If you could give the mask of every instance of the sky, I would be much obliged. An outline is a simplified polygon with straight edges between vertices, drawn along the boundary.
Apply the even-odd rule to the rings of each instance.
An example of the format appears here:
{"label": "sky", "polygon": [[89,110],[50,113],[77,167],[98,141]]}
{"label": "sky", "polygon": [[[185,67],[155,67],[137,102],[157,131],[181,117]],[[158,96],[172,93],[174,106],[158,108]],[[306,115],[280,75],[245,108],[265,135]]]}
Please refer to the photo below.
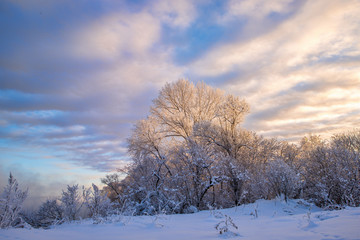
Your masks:
{"label": "sky", "polygon": [[273,0],[182,1],[162,0],[157,1],[129,0],[56,1],[40,0],[1,0],[0,7],[0,185],[4,185],[9,173],[13,173],[23,187],[28,187],[32,199],[41,199],[58,194],[69,184],[100,184],[100,178],[129,163],[126,147],[126,140],[130,135],[135,122],[147,116],[152,101],[165,83],[185,79],[196,83],[202,81],[209,85],[245,99],[250,105],[250,112],[242,127],[268,137],[296,141],[308,134],[318,134],[327,138],[334,133],[351,130],[360,125],[360,0]]}

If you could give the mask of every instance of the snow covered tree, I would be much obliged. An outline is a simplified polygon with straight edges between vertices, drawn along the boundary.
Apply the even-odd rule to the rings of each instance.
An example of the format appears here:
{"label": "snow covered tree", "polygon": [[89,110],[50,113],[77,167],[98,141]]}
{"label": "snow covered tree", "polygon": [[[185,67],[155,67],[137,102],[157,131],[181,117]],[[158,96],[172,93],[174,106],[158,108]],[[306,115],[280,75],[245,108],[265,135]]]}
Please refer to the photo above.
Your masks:
{"label": "snow covered tree", "polygon": [[25,200],[27,196],[27,190],[25,191],[20,190],[18,183],[11,173],[8,180],[8,185],[4,189],[1,195],[0,202],[0,228],[16,227],[17,225],[22,224],[22,219],[18,216],[22,208],[22,205]]}
{"label": "snow covered tree", "polygon": [[165,129],[166,136],[181,137],[185,140],[192,135],[193,130],[193,126],[197,123],[204,121],[211,121],[216,118],[219,108],[223,100],[223,92],[217,89],[212,88],[203,83],[198,83],[196,86],[188,81],[184,80],[180,80],[174,83],[165,85],[160,92],[158,97],[153,101],[155,105],[151,107],[151,114]]}
{"label": "snow covered tree", "polygon": [[[247,160],[247,154],[250,148],[251,137],[252,139],[251,133],[242,129],[238,126],[241,117],[237,114],[234,114],[232,118],[228,117],[224,117],[224,119],[218,122],[222,125],[212,124],[208,122],[203,122],[195,125],[194,130],[194,135],[201,140],[203,144],[209,145],[210,148],[219,153],[222,153],[221,159],[218,160],[218,164],[221,165],[224,184],[220,191],[225,188],[230,194],[233,204],[237,205],[240,203],[245,187],[245,183],[248,179]],[[230,124],[231,121],[234,125]]]}
{"label": "snow covered tree", "polygon": [[121,179],[119,174],[117,173],[113,173],[115,174],[109,174],[105,176],[105,177],[101,179],[101,182],[106,185],[103,189],[107,194],[108,198],[112,201],[110,202],[115,202],[115,200],[118,204],[122,205],[123,202],[120,195],[121,195],[122,191],[122,179]]}
{"label": "snow covered tree", "polygon": [[110,201],[107,197],[106,195],[102,194],[98,187],[94,184],[92,184],[92,189],[89,189],[85,195],[85,202],[88,209],[89,209],[90,215],[94,220],[99,220],[99,219],[108,215],[112,209],[112,206]]}
{"label": "snow covered tree", "polygon": [[167,209],[167,211],[171,211],[170,201],[167,197],[166,192],[169,186],[169,181],[171,181],[172,173],[169,161],[169,149],[171,149],[171,139],[167,138],[161,126],[156,119],[150,116],[147,119],[139,121],[136,125],[132,135],[128,140],[129,148],[129,153],[132,157],[133,163],[128,167],[127,171],[128,175],[125,181],[127,186],[127,197],[134,199],[136,203],[137,213],[155,214],[153,213]]}
{"label": "snow covered tree", "polygon": [[[68,185],[66,191],[62,191],[61,202],[61,203],[63,210],[63,216],[66,222],[67,221],[71,221],[76,220],[79,216],[80,210],[84,203],[83,194],[79,192],[79,187],[76,183],[76,185],[70,186]],[[82,190],[83,190],[84,193],[84,187]]]}
{"label": "snow covered tree", "polygon": [[[222,131],[222,135],[230,141],[237,143],[236,137],[237,138],[238,132],[240,125],[243,121],[246,114],[249,113],[250,108],[246,101],[242,100],[238,97],[232,95],[228,95],[224,97],[223,101],[219,107],[217,111],[217,115],[218,121],[217,121]],[[237,151],[240,146],[236,146],[234,150]]]}
{"label": "snow covered tree", "polygon": [[[129,151],[133,161],[127,172],[127,176],[124,181],[124,195],[138,202],[138,206],[152,205],[156,208],[169,209],[178,206],[176,211],[182,212],[187,204],[202,208],[210,202],[205,201],[210,189],[212,189],[213,203],[217,193],[216,186],[221,179],[218,177],[216,181],[211,177],[219,175],[218,164],[220,155],[236,158],[236,155],[243,146],[243,139],[239,138],[239,125],[250,108],[245,101],[231,95],[225,95],[222,91],[210,87],[203,83],[193,84],[185,80],[180,80],[174,83],[167,84],[162,88],[151,109],[151,115],[137,123],[129,140]],[[214,133],[208,132],[206,123],[210,126]],[[182,183],[181,177],[190,179],[186,183]],[[213,154],[220,150],[218,157]],[[183,195],[179,196],[180,191]]]}
{"label": "snow covered tree", "polygon": [[266,173],[267,183],[271,191],[277,196],[283,196],[285,201],[286,201],[290,198],[294,197],[297,193],[297,192],[300,187],[300,178],[298,174],[282,159],[279,158],[274,160],[269,161],[266,168]]}
{"label": "snow covered tree", "polygon": [[207,196],[211,199],[210,202],[205,202],[206,197],[210,191],[215,185],[219,184],[222,178],[219,174],[220,172],[217,161],[219,159],[216,152],[208,145],[203,145],[195,140],[189,139],[186,144],[177,151],[174,164],[176,169],[177,175],[176,182],[177,190],[182,193],[183,199],[182,204],[186,206],[194,206],[198,209],[204,209],[209,204],[213,204],[215,200],[215,196]]}
{"label": "snow covered tree", "polygon": [[360,204],[359,164],[360,134],[358,130],[353,132],[338,134],[334,135],[331,140],[327,142],[318,140],[321,138],[316,139],[306,138],[302,141],[302,156],[306,169],[305,176],[306,184],[304,190],[306,197],[314,200],[319,206],[345,205],[356,206]]}
{"label": "snow covered tree", "polygon": [[310,150],[307,154],[308,158],[305,159],[306,169],[306,185],[304,189],[307,198],[313,199],[317,205],[324,206],[332,205],[337,203],[333,201],[333,193],[335,189],[334,187],[338,184],[338,178],[336,168],[336,162],[331,160],[331,152],[327,145],[322,145]]}
{"label": "snow covered tree", "polygon": [[338,193],[341,203],[346,205],[353,206],[360,206],[360,129],[348,132],[334,135],[332,138],[331,144],[332,156],[336,161],[338,165],[338,169],[337,171],[340,175],[339,177],[340,183],[338,187],[339,188]]}
{"label": "snow covered tree", "polygon": [[262,136],[258,136],[256,135],[253,140],[252,145],[251,144],[252,149],[250,152],[249,162],[249,166],[251,175],[251,181],[249,191],[249,201],[252,201],[263,198],[267,199],[272,197],[271,191],[267,182],[267,170],[268,162],[278,158],[280,154],[279,153],[280,143],[274,138],[265,138]]}
{"label": "snow covered tree", "polygon": [[164,134],[159,125],[154,118],[149,117],[146,119],[138,122],[134,130],[132,135],[129,139],[129,152],[135,161],[140,161],[139,164],[143,164],[148,166],[148,170],[150,170],[152,177],[148,180],[152,182],[152,187],[154,191],[158,191],[163,185],[164,180],[167,175],[171,176],[172,174],[169,165],[169,160],[167,156],[171,143],[166,139]]}

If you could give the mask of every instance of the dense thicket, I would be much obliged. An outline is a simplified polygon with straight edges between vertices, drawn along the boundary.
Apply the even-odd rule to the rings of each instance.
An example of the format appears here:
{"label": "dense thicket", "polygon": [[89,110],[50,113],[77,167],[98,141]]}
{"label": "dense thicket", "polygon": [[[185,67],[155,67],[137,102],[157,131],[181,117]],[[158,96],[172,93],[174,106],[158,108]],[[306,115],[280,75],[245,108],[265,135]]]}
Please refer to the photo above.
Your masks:
{"label": "dense thicket", "polygon": [[24,219],[34,227],[47,227],[51,225],[86,217],[91,217],[96,222],[100,222],[110,215],[119,213],[126,214],[188,213],[210,208],[224,208],[252,202],[258,199],[270,199],[275,197],[290,198],[302,198],[315,202],[318,206],[333,208],[344,206],[360,206],[360,130],[333,135],[331,139],[325,140],[313,135],[303,137],[299,143],[295,144],[273,138],[265,138],[240,126],[250,106],[243,100],[201,83],[196,85],[184,80],[170,84],[166,84],[154,101],[147,118],[139,121],[135,126],[128,141],[128,150],[132,160],[131,164],[117,173],[105,176],[101,182],[106,186],[101,190],[95,185],[88,189],[81,188],[77,185],[69,186],[64,190],[59,198],[46,201],[35,214],[19,214],[26,192],[19,191],[16,181],[10,175],[9,183],[0,200],[0,227],[6,227],[16,224],[15,219]]}

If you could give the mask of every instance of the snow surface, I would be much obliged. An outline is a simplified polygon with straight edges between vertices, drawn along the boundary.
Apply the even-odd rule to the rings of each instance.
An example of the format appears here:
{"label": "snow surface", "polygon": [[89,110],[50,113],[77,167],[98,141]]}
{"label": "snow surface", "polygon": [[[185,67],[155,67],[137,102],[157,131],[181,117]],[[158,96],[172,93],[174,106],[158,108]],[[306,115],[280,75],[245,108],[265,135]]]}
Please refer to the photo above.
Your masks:
{"label": "snow surface", "polygon": [[[312,239],[360,239],[360,208],[350,208],[334,211],[324,211],[302,200],[291,200],[287,202],[276,200],[259,200],[253,204],[243,205],[235,208],[219,210],[203,211],[194,214],[122,217],[113,218],[110,223],[94,224],[89,220],[56,226],[48,230],[38,229],[12,229],[0,230],[0,239],[37,240],[69,240],[74,239],[79,240],[84,239],[88,240],[97,239],[132,239],[136,240],[149,239],[184,239],[189,240],[194,239],[198,240],[219,239]],[[228,224],[228,232],[221,234],[214,228],[220,222],[220,227],[225,225],[224,221],[230,218],[237,227],[237,229]]]}

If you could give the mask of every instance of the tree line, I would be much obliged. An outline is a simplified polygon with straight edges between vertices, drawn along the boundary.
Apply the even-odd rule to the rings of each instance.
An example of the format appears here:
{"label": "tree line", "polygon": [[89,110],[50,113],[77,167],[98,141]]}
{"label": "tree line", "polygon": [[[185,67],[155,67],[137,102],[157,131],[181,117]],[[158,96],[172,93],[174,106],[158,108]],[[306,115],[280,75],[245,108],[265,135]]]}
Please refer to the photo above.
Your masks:
{"label": "tree line", "polygon": [[[253,202],[258,199],[271,199],[279,196],[286,201],[291,198],[302,198],[313,202],[321,207],[336,208],[343,206],[360,206],[360,131],[356,129],[352,131],[333,135],[331,139],[326,140],[314,135],[304,137],[296,144],[264,137],[240,126],[249,110],[249,105],[245,100],[210,87],[203,83],[193,84],[185,80],[165,84],[158,97],[154,100],[147,118],[139,121],[134,127],[131,135],[128,140],[128,151],[132,163],[114,174],[107,175],[101,180],[104,185],[102,191],[95,185],[90,189],[81,189],[78,185],[68,186],[59,199],[46,201],[35,214],[22,215],[33,226],[44,227],[57,223],[78,219],[80,215],[98,220],[113,214],[150,215],[161,213],[190,213],[211,208],[226,208]],[[5,218],[5,203],[1,199],[0,212],[0,224]]]}

